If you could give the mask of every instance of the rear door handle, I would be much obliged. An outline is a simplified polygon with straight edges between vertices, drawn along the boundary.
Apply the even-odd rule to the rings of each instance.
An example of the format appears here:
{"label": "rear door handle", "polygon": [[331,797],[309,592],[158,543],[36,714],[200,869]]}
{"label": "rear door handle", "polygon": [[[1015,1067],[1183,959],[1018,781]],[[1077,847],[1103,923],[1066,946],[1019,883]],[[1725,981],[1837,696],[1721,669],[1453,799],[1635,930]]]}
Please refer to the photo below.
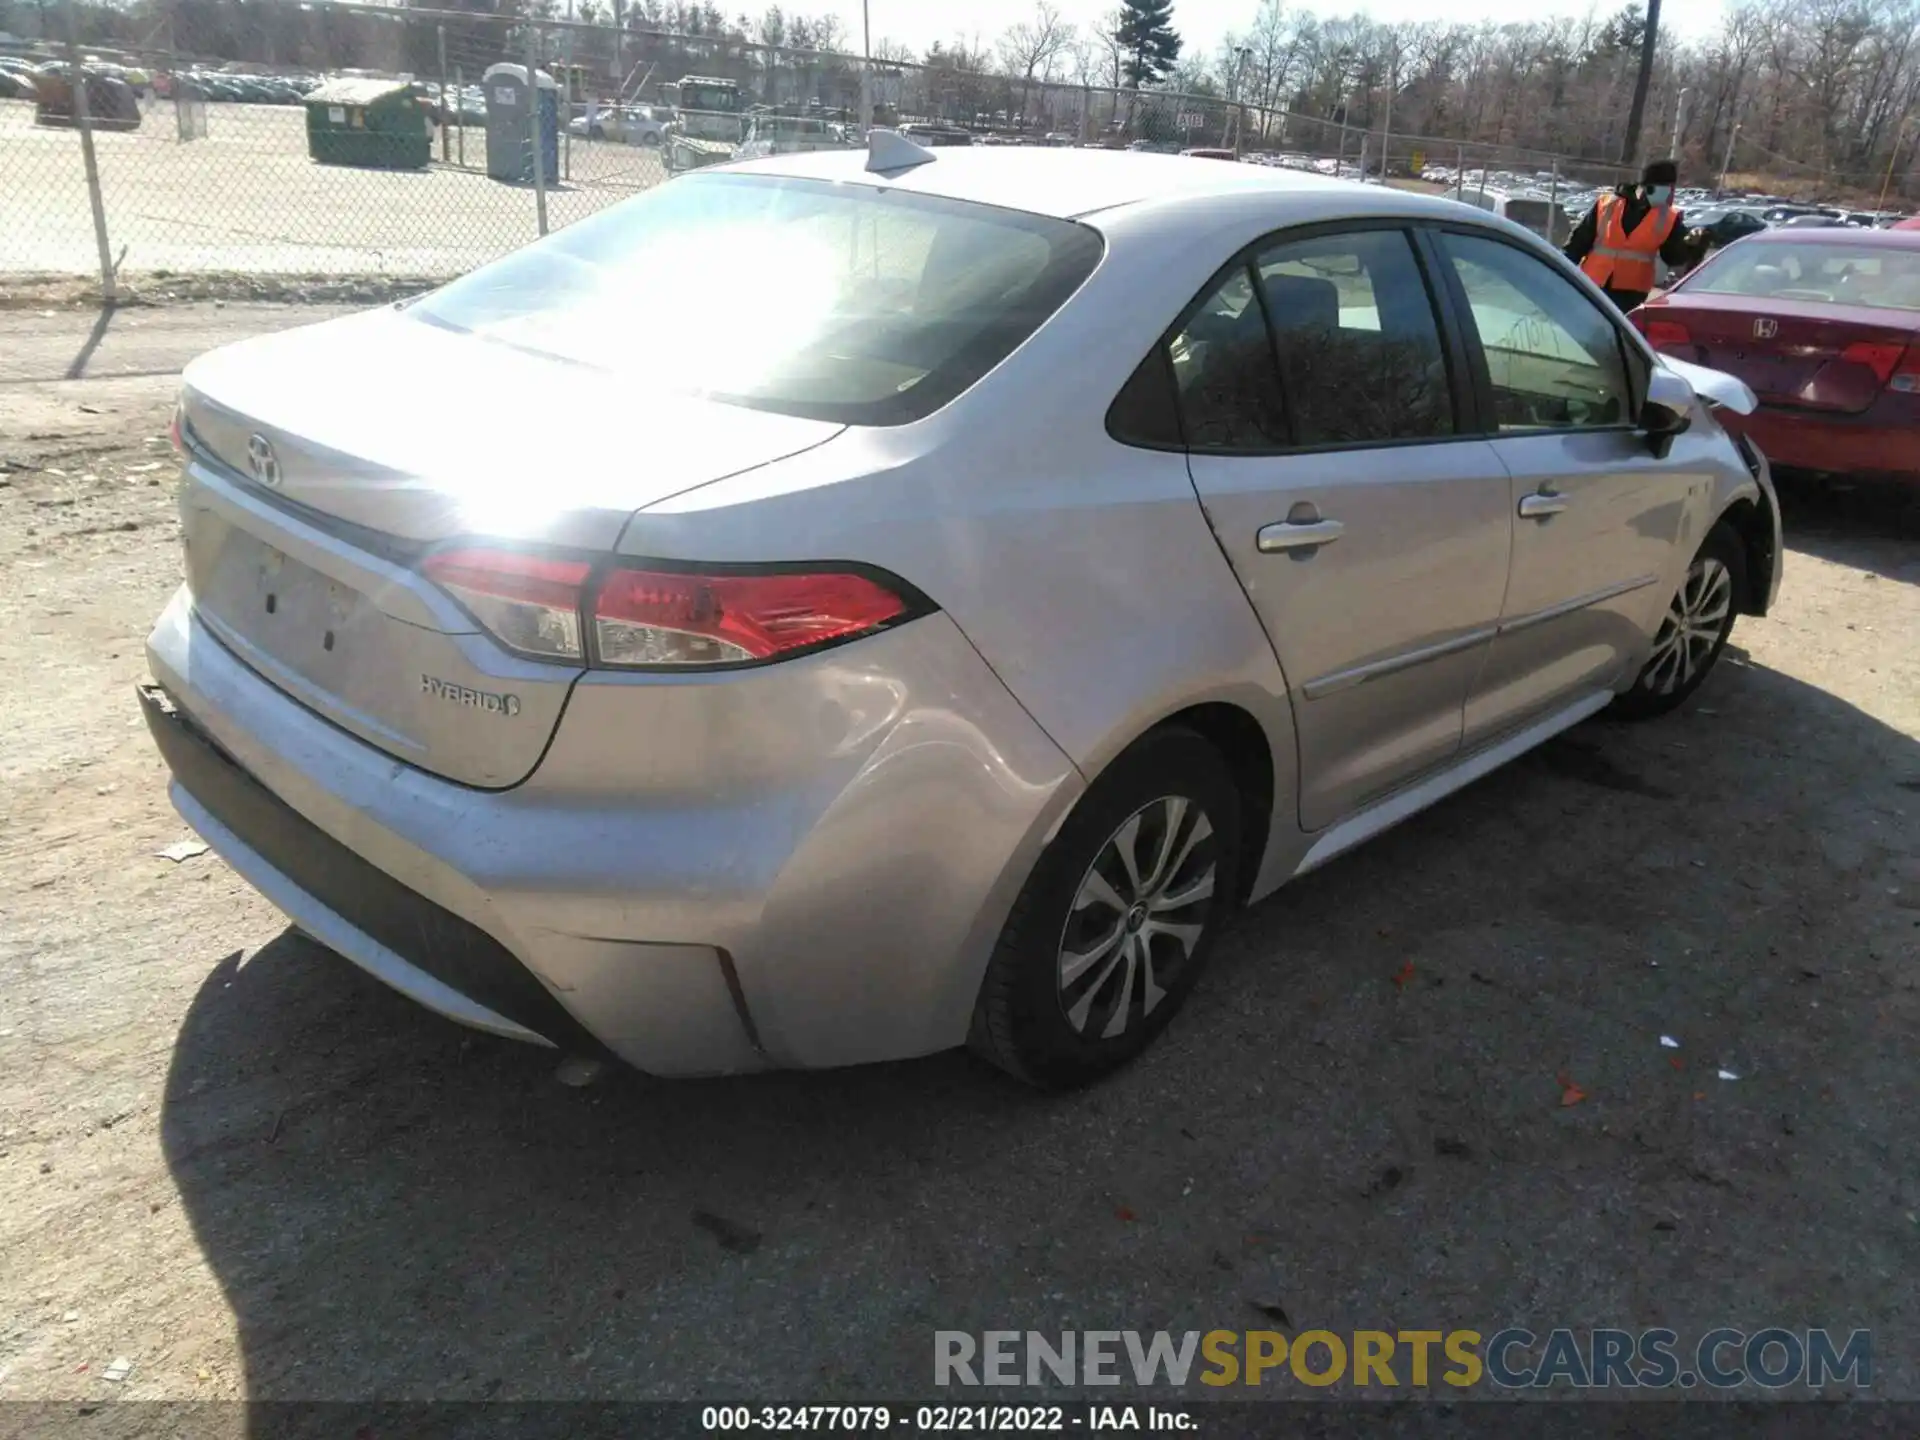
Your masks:
{"label": "rear door handle", "polygon": [[1317,520],[1306,522],[1281,522],[1262,527],[1257,533],[1257,549],[1263,553],[1275,553],[1313,548],[1330,543],[1340,538],[1344,531],[1344,524],[1335,520]]}
{"label": "rear door handle", "polygon": [[1566,497],[1550,492],[1542,491],[1526,495],[1519,501],[1518,514],[1523,518],[1544,519],[1564,511],[1568,504]]}

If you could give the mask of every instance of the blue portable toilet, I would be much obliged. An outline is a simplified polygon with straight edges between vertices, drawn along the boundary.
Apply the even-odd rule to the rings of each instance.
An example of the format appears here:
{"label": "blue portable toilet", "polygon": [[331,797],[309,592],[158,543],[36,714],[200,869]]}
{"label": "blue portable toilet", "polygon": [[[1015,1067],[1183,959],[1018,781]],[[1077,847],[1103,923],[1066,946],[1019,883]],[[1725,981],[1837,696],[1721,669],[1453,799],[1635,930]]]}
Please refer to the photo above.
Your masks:
{"label": "blue portable toilet", "polygon": [[533,85],[529,85],[526,66],[503,61],[488,68],[481,77],[487,117],[487,174],[492,178],[519,183],[532,183],[533,171],[529,117],[530,93],[539,94],[542,175],[549,186],[557,181],[559,165],[559,99],[556,81],[543,71],[535,70]]}

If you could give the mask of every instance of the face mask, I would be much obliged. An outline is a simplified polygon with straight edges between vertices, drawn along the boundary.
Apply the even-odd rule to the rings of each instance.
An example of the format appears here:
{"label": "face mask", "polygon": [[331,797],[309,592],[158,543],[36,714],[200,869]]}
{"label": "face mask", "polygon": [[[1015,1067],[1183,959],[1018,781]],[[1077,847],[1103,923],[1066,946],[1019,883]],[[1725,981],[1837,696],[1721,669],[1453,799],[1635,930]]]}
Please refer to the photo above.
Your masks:
{"label": "face mask", "polygon": [[1651,204],[1658,206],[1663,206],[1669,203],[1673,194],[1673,187],[1665,185],[1648,186],[1647,196]]}

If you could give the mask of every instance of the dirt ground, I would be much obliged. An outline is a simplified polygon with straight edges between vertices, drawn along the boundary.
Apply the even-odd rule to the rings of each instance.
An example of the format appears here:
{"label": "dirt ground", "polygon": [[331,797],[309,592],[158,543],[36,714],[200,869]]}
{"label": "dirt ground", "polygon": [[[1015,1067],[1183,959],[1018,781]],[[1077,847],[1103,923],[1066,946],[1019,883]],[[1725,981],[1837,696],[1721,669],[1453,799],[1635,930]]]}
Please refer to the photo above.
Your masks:
{"label": "dirt ground", "polygon": [[[317,163],[309,158],[304,107],[209,102],[207,137],[183,144],[170,102],[149,102],[141,129],[94,137],[110,242],[117,268],[130,275],[218,269],[267,274],[320,272],[348,275],[453,276],[529,243],[538,233],[534,190],[487,178],[484,131],[477,127],[451,130],[444,164],[437,130],[430,169],[393,171]],[[97,274],[98,256],[78,135],[73,129],[36,126],[29,101],[0,100],[0,254],[0,276],[28,272]],[[562,174],[548,177],[548,222],[557,229],[663,180],[658,152],[644,147],[569,139],[561,146]]]}
{"label": "dirt ground", "polygon": [[0,835],[0,1398],[788,1398],[926,1393],[934,1329],[1260,1328],[1279,1307],[1299,1329],[1624,1325],[1871,1328],[1876,1395],[1920,1398],[1920,1065],[1920,547],[1867,510],[1799,500],[1777,614],[1740,624],[1729,662],[1685,713],[1643,728],[1588,724],[1247,914],[1183,1017],[1141,1065],[1090,1093],[1038,1099],[960,1056],[838,1073],[671,1085],[621,1073],[583,1091],[557,1084],[552,1054],[457,1030],[301,939],[209,853],[175,863],[156,852],[186,838],[133,702],[145,630],[179,577],[165,426],[174,369],[221,339],[314,318],[313,307],[177,305],[115,316],[59,308],[0,315],[21,380],[0,386]]}

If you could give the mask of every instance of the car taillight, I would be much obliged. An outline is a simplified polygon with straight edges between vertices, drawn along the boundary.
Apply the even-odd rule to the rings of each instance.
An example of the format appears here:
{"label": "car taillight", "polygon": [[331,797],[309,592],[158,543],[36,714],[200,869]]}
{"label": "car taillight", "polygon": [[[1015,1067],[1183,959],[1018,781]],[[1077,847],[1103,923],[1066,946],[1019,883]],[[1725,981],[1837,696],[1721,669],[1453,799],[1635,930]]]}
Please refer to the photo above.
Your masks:
{"label": "car taillight", "polygon": [[757,664],[882,628],[911,614],[914,603],[879,580],[843,570],[719,573],[617,567],[597,571],[592,561],[486,548],[458,548],[434,553],[423,564],[425,574],[461,602],[484,627],[510,649],[527,656],[623,669]]}
{"label": "car taillight", "polygon": [[581,591],[592,568],[588,562],[491,549],[456,549],[434,553],[424,563],[424,573],[464,604],[474,617],[508,648],[536,658],[584,660],[580,607]]}
{"label": "car taillight", "polygon": [[1839,361],[1860,364],[1871,370],[1880,384],[1888,385],[1906,350],[1906,346],[1898,342],[1861,342],[1847,344],[1838,357]]}
{"label": "car taillight", "polygon": [[1684,323],[1670,320],[1642,318],[1640,327],[1649,344],[1656,348],[1687,346],[1692,343],[1690,332]]}
{"label": "car taillight", "polygon": [[902,597],[866,576],[841,572],[815,572],[718,575],[616,568],[607,574],[591,604],[597,662],[611,667],[636,667],[754,663],[876,629],[904,616],[910,607]]}
{"label": "car taillight", "polygon": [[168,437],[173,450],[178,457],[186,458],[188,451],[185,428],[185,414],[183,406],[176,405],[169,424]]}

